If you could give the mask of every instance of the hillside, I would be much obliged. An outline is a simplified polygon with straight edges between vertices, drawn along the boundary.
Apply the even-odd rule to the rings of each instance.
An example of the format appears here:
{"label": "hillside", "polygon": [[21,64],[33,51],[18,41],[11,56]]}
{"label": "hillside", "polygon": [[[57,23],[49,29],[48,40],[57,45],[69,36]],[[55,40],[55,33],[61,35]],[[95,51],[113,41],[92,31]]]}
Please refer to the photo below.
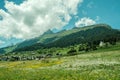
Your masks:
{"label": "hillside", "polygon": [[58,40],[55,41],[47,45],[47,46],[56,47],[64,47],[77,44],[86,43],[94,43],[94,42],[98,45],[100,41],[109,42],[110,42],[114,39],[115,40],[119,40],[120,36],[120,32],[116,30],[114,30],[108,27],[102,26],[98,27],[95,27],[91,29],[84,30],[74,33],[71,34],[63,37]]}
{"label": "hillside", "polygon": [[104,27],[111,28],[109,25],[103,24],[96,24],[98,25],[86,26],[81,28],[77,28],[77,27],[70,30],[64,30],[57,33],[54,33],[50,30],[49,30],[42,35],[38,37],[28,40],[25,41],[17,45],[17,46],[21,48],[22,47],[28,46],[32,45],[36,43],[44,43],[45,44],[50,43],[63,37],[77,32],[84,30],[91,29],[95,27],[104,26]]}
{"label": "hillside", "polygon": [[110,39],[119,40],[120,40],[120,31],[113,29],[108,25],[104,24],[97,24],[95,25],[87,26],[79,28],[75,27],[73,29],[69,30],[64,30],[57,33],[54,33],[50,30],[49,30],[42,35],[36,38],[35,38],[28,40],[25,41],[14,46],[9,47],[5,48],[2,48],[0,51],[2,53],[14,51],[27,51],[36,50],[42,48],[58,47],[64,47],[77,44],[84,43],[88,42],[93,43],[93,42],[97,44],[101,41],[111,41],[109,40],[114,41]]}

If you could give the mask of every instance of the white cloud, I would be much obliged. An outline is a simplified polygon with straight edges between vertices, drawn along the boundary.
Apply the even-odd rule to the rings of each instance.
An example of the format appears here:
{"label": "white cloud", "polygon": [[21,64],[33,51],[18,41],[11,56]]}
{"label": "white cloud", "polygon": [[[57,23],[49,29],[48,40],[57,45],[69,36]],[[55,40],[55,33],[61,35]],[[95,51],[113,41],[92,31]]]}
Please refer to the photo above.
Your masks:
{"label": "white cloud", "polygon": [[0,45],[5,43],[5,42],[0,40]]}
{"label": "white cloud", "polygon": [[3,18],[2,22],[1,20],[0,23],[0,36],[9,37],[13,37],[18,38],[27,39],[31,38],[36,37],[42,34],[49,29],[57,28],[58,29],[68,24],[71,18],[71,15],[75,15],[77,14],[77,10],[78,4],[82,3],[83,0],[27,0],[22,3],[23,4],[17,5],[12,2],[6,1],[5,2],[5,6],[8,11],[8,12],[3,11],[5,10],[0,10],[0,14]]}
{"label": "white cloud", "polygon": [[83,17],[85,18],[82,18],[75,23],[75,26],[78,27],[82,27],[92,25],[96,23],[96,21],[91,19],[87,17]]}

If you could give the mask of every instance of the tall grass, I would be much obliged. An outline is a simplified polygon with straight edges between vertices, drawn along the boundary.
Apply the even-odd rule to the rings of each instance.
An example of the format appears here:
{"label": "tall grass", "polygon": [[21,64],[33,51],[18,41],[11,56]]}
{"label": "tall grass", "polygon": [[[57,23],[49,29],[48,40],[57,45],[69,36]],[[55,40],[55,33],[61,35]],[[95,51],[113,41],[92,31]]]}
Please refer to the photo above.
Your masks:
{"label": "tall grass", "polygon": [[76,70],[72,70],[58,69],[20,69],[22,70],[18,69],[14,69],[0,68],[0,80],[119,80],[120,78],[120,71],[118,66],[120,66],[120,65],[115,65],[107,66],[100,64],[102,65],[96,66],[86,66],[79,68],[81,69]]}

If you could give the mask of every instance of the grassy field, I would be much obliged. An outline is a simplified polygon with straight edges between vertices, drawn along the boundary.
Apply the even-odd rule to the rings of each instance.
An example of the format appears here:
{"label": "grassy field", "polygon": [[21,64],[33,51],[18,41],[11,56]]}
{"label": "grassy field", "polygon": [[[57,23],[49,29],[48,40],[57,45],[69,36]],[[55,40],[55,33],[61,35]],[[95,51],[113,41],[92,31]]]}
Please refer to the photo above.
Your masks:
{"label": "grassy field", "polygon": [[94,51],[81,54],[73,56],[67,56],[59,58],[49,58],[37,61],[25,61],[7,62],[0,62],[0,80],[120,80],[120,45],[118,45],[108,48],[101,49]]}

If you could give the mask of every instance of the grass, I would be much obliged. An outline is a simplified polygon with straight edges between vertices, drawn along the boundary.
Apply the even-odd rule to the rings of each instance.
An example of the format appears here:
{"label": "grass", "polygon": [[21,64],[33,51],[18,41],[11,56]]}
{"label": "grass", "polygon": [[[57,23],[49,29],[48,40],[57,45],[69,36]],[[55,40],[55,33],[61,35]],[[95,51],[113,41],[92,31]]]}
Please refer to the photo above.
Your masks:
{"label": "grass", "polygon": [[49,58],[38,61],[25,61],[7,62],[0,62],[0,80],[120,80],[120,45],[115,45],[117,46],[111,46],[110,48],[102,49],[95,51],[85,53],[73,56],[65,56],[59,59],[57,58]]}
{"label": "grass", "polygon": [[119,71],[116,69],[120,69],[116,67],[112,67],[115,66],[119,66],[117,65],[106,66],[101,64],[98,66],[85,66],[80,68],[82,69],[77,70],[73,70],[57,69],[20,69],[22,70],[18,69],[14,69],[0,68],[0,71],[3,73],[0,73],[0,80],[118,80],[120,79],[119,75],[120,77]]}

